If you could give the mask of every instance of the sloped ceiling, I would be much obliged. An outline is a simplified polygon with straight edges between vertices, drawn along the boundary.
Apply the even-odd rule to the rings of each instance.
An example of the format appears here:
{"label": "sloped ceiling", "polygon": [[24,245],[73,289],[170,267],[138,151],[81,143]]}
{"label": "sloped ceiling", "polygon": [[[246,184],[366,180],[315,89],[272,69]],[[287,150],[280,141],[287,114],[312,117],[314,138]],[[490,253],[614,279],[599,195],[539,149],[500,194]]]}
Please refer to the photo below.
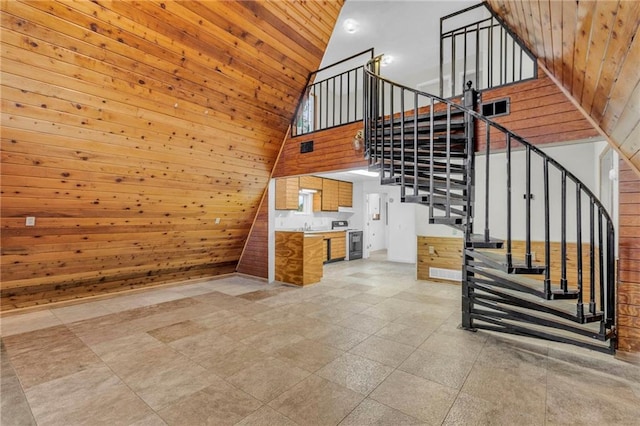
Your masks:
{"label": "sloped ceiling", "polygon": [[523,41],[538,58],[542,64],[601,130],[609,137],[610,141],[640,174],[640,37],[636,37],[640,23],[640,1],[572,1],[540,0],[520,1],[488,0],[489,5]]}
{"label": "sloped ceiling", "polygon": [[[343,1],[328,1],[16,1],[2,1],[2,80],[2,309],[144,285],[153,282],[210,275],[234,269],[308,74],[319,66]],[[35,226],[26,226],[25,217],[35,217]]]}

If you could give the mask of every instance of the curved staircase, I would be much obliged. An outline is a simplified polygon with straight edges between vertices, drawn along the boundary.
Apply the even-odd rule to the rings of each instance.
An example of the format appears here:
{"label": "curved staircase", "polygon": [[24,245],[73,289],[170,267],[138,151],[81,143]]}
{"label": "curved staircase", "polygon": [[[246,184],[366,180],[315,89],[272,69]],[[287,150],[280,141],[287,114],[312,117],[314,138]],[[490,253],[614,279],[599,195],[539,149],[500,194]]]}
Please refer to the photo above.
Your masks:
{"label": "curved staircase", "polygon": [[[609,353],[615,351],[615,243],[613,222],[599,200],[577,177],[540,149],[506,128],[476,112],[477,93],[468,85],[460,104],[398,84],[380,75],[381,55],[370,60],[365,68],[365,152],[371,170],[379,171],[382,184],[400,186],[402,202],[418,203],[428,209],[429,222],[453,227],[464,232],[462,271],[462,326],[468,330],[483,329],[535,337],[573,344]],[[524,204],[524,217],[513,212],[516,201]],[[482,225],[482,231],[476,234],[474,218]],[[522,188],[525,193],[520,197],[513,195]],[[524,166],[514,166],[516,157]],[[523,236],[522,241],[514,239],[514,235]],[[534,201],[534,193],[543,197]]]}

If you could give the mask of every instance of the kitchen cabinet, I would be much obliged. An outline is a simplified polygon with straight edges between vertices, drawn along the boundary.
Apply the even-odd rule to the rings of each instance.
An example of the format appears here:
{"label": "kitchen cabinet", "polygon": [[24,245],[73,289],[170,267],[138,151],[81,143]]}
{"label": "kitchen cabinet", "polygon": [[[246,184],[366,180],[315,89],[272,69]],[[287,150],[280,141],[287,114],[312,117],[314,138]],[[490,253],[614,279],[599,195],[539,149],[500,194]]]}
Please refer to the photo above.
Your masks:
{"label": "kitchen cabinet", "polygon": [[336,231],[334,232],[329,232],[323,233],[323,238],[325,242],[324,252],[324,262],[328,262],[342,260],[346,257],[346,231]]}
{"label": "kitchen cabinet", "polygon": [[338,205],[341,207],[353,207],[353,182],[339,181],[339,198]]}
{"label": "kitchen cabinet", "polygon": [[275,210],[298,210],[299,202],[299,181],[298,177],[291,177],[289,178],[278,178],[275,182]]}
{"label": "kitchen cabinet", "polygon": [[319,191],[313,194],[313,212],[321,212],[322,210],[322,191]]}
{"label": "kitchen cabinet", "polygon": [[323,179],[322,200],[322,211],[338,211],[339,199],[339,181],[331,179]]}
{"label": "kitchen cabinet", "polygon": [[306,234],[302,232],[275,232],[275,280],[283,282],[303,286],[319,282],[323,275],[323,251],[324,243],[322,234]]}
{"label": "kitchen cabinet", "polygon": [[323,178],[315,176],[300,176],[299,181],[299,185],[300,189],[306,189],[322,191],[323,187]]}
{"label": "kitchen cabinet", "polygon": [[338,207],[353,207],[353,184],[349,182],[323,178],[315,176],[303,176],[299,177],[277,178],[275,182],[275,210],[298,210],[299,204],[299,191],[302,189],[312,190],[316,191],[313,195],[313,212],[328,211],[338,211]]}

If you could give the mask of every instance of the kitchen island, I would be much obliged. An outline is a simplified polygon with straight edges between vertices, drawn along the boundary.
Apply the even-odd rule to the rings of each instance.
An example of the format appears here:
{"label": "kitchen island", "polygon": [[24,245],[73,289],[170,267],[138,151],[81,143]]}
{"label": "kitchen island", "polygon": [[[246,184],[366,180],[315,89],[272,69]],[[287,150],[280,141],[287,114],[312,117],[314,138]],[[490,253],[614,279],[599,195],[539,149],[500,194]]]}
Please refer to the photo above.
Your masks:
{"label": "kitchen island", "polygon": [[322,233],[314,233],[298,231],[275,231],[275,280],[283,282],[303,286],[319,282],[323,275],[323,265],[324,257],[323,250],[324,246]]}

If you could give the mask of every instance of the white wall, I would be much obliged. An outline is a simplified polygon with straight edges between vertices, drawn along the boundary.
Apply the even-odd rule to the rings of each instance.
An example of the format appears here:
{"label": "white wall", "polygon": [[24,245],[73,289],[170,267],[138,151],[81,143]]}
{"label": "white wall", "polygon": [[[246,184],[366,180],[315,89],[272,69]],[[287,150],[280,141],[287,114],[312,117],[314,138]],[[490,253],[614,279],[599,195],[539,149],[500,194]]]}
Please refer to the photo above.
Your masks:
{"label": "white wall", "polygon": [[367,232],[365,232],[365,243],[371,251],[382,248],[387,248],[387,259],[395,262],[416,263],[416,208],[420,207],[412,203],[400,203],[400,188],[396,186],[381,186],[377,180],[363,182],[363,191],[365,195],[374,193],[385,194],[382,200],[381,217],[379,221],[366,220],[378,237],[382,231],[385,236],[384,240],[378,238],[373,241],[367,241]]}
{"label": "white wall", "polygon": [[388,213],[389,217],[387,257],[389,261],[409,263],[415,263],[417,254],[416,219],[416,205],[412,203],[402,203],[400,199],[400,192],[398,188],[394,189],[398,189],[396,194],[388,196]]}
{"label": "white wall", "polygon": [[[597,195],[598,191],[598,159],[601,152],[606,146],[606,142],[601,141],[593,143],[589,142],[567,145],[541,147],[545,152],[570,171]],[[490,154],[490,213],[489,228],[493,237],[506,238],[506,204],[506,153]],[[526,191],[524,176],[525,164],[525,151],[512,151],[512,238],[516,240],[524,240],[526,235],[525,220],[526,203],[523,197]],[[544,240],[544,213],[543,172],[542,163],[536,160],[536,155],[532,153],[532,164],[531,189],[535,198],[531,201],[532,227],[532,240]],[[476,207],[474,221],[475,225],[474,232],[479,234],[483,233],[485,213],[484,207],[486,158],[482,155],[476,155]],[[560,241],[561,186],[558,173],[551,169],[550,176],[550,197],[551,241]],[[446,226],[428,224],[428,207],[418,206],[416,219],[418,235],[431,236],[461,236],[462,233]],[[567,208],[568,238],[570,242],[576,240],[575,212],[575,186],[567,184]],[[588,211],[586,197],[582,196],[583,214]],[[583,231],[587,230],[588,223],[583,215]]]}

